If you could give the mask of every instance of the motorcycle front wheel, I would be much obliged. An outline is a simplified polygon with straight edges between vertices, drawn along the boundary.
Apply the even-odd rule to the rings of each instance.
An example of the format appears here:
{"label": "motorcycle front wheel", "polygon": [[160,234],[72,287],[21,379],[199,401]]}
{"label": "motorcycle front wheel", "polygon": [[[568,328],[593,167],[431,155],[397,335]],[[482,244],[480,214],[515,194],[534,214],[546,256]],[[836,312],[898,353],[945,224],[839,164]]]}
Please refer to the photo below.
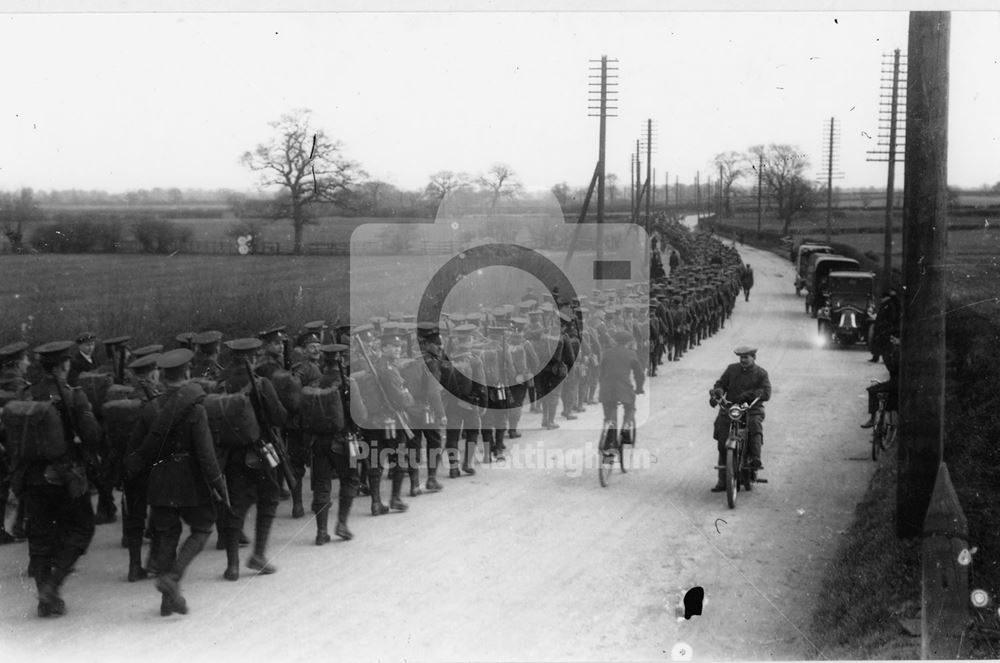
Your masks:
{"label": "motorcycle front wheel", "polygon": [[727,448],[726,459],[725,481],[727,501],[729,508],[735,508],[737,496],[739,489],[737,474],[738,471],[736,466],[737,460],[737,456],[735,450]]}

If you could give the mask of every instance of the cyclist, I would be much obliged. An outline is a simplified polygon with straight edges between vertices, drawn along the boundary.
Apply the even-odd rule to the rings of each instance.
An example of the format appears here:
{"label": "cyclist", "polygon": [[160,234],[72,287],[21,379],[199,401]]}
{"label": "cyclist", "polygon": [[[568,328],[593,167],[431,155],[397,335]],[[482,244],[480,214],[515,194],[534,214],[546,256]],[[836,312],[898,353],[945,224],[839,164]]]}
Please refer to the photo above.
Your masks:
{"label": "cyclist", "polygon": [[873,384],[868,387],[868,408],[870,416],[866,422],[861,424],[861,428],[870,428],[874,426],[875,413],[877,409],[877,393],[888,393],[888,399],[886,405],[886,411],[890,412],[898,410],[898,396],[899,388],[898,384],[900,355],[900,340],[898,331],[892,331],[889,337],[889,349],[883,356],[884,363],[889,371],[889,380]]}
{"label": "cyclist", "polygon": [[[749,403],[757,399],[756,403],[748,412],[748,447],[751,469],[762,470],[761,457],[764,411],[763,403],[770,399],[771,387],[767,371],[756,363],[757,348],[745,345],[736,348],[734,352],[739,358],[738,362],[729,365],[714,386],[710,393],[710,404],[713,408],[724,397],[733,403]],[[714,424],[714,435],[717,442],[718,456],[718,467],[724,467],[726,460],[726,445],[729,429],[729,418],[725,408],[720,408]],[[718,469],[718,483],[711,489],[712,493],[725,491],[725,469]]]}
{"label": "cyclist", "polygon": [[[603,407],[605,420],[617,424],[617,407],[620,402],[624,406],[623,429],[627,422],[634,422],[635,394],[643,393],[644,379],[644,369],[635,351],[629,346],[634,337],[628,332],[620,330],[613,334],[614,345],[602,353],[599,376],[599,398]],[[623,431],[623,443],[631,443]]]}

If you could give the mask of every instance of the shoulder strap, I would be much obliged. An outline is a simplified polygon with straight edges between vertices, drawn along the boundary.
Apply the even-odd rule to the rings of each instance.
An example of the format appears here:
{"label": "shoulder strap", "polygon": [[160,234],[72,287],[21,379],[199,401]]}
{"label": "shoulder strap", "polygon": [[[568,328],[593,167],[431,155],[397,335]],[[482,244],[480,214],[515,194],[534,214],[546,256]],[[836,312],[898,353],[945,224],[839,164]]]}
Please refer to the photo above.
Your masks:
{"label": "shoulder strap", "polygon": [[164,454],[164,446],[177,422],[183,421],[195,405],[203,401],[206,395],[203,389],[197,383],[188,383],[173,394],[173,398],[168,398],[158,413],[156,418],[147,435],[147,440],[159,438],[160,443],[155,463],[160,461],[173,450],[172,448]]}

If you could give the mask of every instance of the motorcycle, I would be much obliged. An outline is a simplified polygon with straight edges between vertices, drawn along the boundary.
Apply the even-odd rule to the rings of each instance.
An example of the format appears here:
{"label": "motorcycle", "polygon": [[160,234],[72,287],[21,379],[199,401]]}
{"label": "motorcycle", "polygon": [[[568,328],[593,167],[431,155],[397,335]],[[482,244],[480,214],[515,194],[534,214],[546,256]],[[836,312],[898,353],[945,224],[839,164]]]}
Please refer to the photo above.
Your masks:
{"label": "motorcycle", "polygon": [[736,404],[724,398],[718,399],[718,406],[726,409],[730,422],[729,431],[726,443],[726,465],[715,469],[725,469],[726,498],[729,508],[735,508],[738,494],[741,489],[751,491],[754,483],[767,483],[766,479],[757,478],[757,473],[750,465],[748,437],[748,412],[760,399],[754,399],[751,403]]}

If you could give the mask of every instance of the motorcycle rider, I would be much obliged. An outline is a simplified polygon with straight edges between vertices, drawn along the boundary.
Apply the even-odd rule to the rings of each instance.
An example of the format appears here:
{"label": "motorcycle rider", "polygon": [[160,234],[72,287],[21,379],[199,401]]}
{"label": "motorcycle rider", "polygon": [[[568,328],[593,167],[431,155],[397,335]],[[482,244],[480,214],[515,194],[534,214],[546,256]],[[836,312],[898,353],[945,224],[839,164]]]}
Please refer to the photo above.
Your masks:
{"label": "motorcycle rider", "polygon": [[[762,470],[761,457],[764,411],[763,403],[770,399],[771,387],[767,371],[756,363],[757,348],[744,345],[735,349],[734,353],[739,357],[739,361],[728,366],[710,392],[710,406],[715,407],[724,397],[732,403],[749,403],[757,399],[753,407],[747,412],[750,464],[754,470]],[[725,491],[725,470],[726,442],[729,430],[729,417],[725,408],[720,407],[714,425],[714,436],[717,442],[718,456],[718,482],[710,491],[719,492]]]}

